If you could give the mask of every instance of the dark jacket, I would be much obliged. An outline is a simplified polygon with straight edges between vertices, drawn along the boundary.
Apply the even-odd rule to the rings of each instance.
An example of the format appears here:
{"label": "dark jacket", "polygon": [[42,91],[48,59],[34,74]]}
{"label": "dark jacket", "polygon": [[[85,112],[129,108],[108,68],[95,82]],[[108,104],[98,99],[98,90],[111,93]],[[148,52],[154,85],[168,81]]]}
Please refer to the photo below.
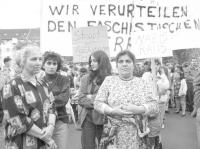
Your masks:
{"label": "dark jacket", "polygon": [[198,73],[194,80],[193,84],[194,88],[194,106],[196,109],[200,108],[200,73]]}
{"label": "dark jacket", "polygon": [[65,107],[68,102],[70,94],[70,82],[69,77],[61,75],[62,74],[57,74],[53,80],[52,79],[52,83],[48,83],[48,82],[44,75],[43,81],[45,81],[48,85],[50,91],[52,91],[55,99],[55,105],[57,113],[57,120],[60,120],[64,122],[65,123],[69,122],[68,121],[66,109],[66,107]]}
{"label": "dark jacket", "polygon": [[[96,85],[97,84],[92,84],[89,80],[89,75],[86,75],[82,77],[81,82],[79,93],[79,97],[78,103],[82,108],[80,112],[79,111],[80,121],[81,125],[82,125],[84,120],[85,120],[87,115],[91,117],[91,121],[95,124],[97,125],[101,125],[104,124],[104,115],[101,114],[94,110],[93,104],[97,93],[100,86]],[[92,99],[87,98],[86,96],[90,94],[93,94]],[[91,90],[93,90],[93,93],[91,93]]]}

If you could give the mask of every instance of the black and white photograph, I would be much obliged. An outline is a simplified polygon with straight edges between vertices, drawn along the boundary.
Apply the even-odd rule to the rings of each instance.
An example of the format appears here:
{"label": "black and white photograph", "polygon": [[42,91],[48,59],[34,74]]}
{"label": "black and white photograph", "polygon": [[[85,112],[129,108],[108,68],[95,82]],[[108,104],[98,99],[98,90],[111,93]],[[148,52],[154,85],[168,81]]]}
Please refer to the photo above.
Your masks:
{"label": "black and white photograph", "polygon": [[[200,149],[200,17],[199,0],[86,0],[5,0],[0,2],[0,123],[0,149],[12,148],[17,149]],[[12,121],[16,117],[23,127],[20,131],[14,127]]]}

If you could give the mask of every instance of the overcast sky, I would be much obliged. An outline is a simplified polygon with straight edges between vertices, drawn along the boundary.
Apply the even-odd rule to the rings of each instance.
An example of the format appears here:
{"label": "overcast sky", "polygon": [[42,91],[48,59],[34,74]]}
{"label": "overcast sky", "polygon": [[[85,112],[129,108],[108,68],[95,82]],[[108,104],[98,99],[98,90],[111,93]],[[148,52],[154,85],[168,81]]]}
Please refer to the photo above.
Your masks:
{"label": "overcast sky", "polygon": [[40,27],[40,8],[41,0],[1,0],[0,3],[0,29],[11,29],[30,28],[36,28]]}

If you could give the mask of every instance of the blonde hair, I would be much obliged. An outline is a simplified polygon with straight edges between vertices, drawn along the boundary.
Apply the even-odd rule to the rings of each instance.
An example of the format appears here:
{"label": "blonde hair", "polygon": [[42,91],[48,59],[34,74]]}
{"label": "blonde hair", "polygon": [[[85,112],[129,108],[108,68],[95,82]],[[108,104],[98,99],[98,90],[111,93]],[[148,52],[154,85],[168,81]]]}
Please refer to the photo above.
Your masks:
{"label": "blonde hair", "polygon": [[34,50],[38,50],[36,51],[40,52],[40,50],[39,46],[35,45],[27,45],[23,47],[18,51],[17,51],[14,57],[15,57],[14,60],[15,64],[20,68],[23,69],[24,66],[28,57],[30,56],[30,53]]}

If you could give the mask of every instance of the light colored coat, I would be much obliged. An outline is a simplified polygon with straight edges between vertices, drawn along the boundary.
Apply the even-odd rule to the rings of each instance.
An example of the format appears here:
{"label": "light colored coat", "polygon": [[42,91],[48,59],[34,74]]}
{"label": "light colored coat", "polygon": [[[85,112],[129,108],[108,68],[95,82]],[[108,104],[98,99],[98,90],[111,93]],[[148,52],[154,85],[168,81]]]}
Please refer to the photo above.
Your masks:
{"label": "light colored coat", "polygon": [[185,96],[187,92],[187,84],[185,79],[182,79],[181,81],[181,85],[179,90],[179,94],[177,95],[181,96]]}

